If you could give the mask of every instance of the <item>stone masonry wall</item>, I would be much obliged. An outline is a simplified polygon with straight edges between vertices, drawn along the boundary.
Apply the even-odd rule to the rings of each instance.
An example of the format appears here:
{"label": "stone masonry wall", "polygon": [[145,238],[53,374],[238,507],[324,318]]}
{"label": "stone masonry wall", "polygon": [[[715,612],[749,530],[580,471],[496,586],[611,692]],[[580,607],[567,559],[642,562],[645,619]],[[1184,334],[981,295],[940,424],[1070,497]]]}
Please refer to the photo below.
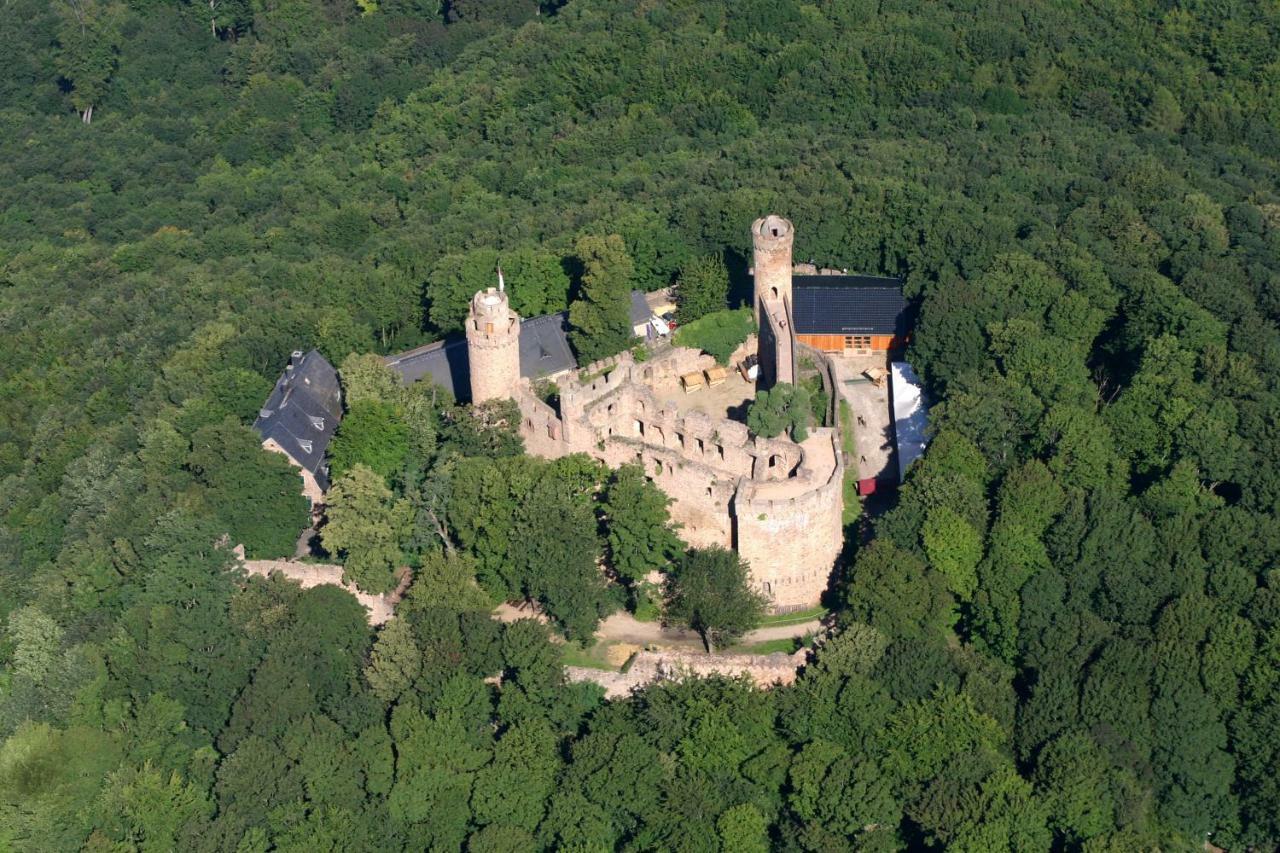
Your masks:
{"label": "stone masonry wall", "polygon": [[369,624],[375,626],[382,625],[394,615],[394,607],[407,588],[411,580],[410,574],[406,569],[399,585],[393,592],[382,595],[374,595],[362,592],[353,584],[343,580],[343,567],[339,565],[311,563],[289,560],[245,560],[243,545],[237,545],[234,551],[239,561],[248,574],[267,577],[276,572],[305,589],[323,585],[338,586],[355,597],[368,613]]}
{"label": "stone masonry wall", "polygon": [[814,437],[830,441],[836,464],[822,484],[793,496],[770,496],[768,486],[744,481],[735,497],[737,550],[752,568],[753,579],[772,600],[775,612],[804,609],[817,603],[828,584],[830,571],[843,547],[843,472],[838,435],[833,429],[814,430]]}
{"label": "stone masonry wall", "polygon": [[780,653],[768,655],[709,655],[690,651],[638,652],[625,672],[617,672],[580,667],[565,667],[570,682],[592,682],[604,687],[606,699],[625,698],[636,688],[663,681],[678,681],[685,678],[718,675],[730,677],[747,676],[760,688],[794,684],[798,669],[807,661],[808,650],[803,649],[791,655]]}

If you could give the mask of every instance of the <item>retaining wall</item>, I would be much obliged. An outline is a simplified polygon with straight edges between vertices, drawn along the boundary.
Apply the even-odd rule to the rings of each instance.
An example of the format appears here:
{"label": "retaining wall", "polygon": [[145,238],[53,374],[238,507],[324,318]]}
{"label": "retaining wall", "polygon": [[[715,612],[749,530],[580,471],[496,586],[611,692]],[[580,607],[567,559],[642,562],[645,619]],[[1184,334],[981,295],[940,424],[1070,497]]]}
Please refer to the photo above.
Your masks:
{"label": "retaining wall", "polygon": [[802,649],[794,654],[777,653],[768,655],[711,655],[689,651],[637,652],[625,673],[581,667],[565,667],[566,675],[570,682],[592,682],[602,686],[608,699],[624,698],[637,688],[664,681],[679,681],[686,678],[719,675],[730,677],[748,676],[758,687],[766,689],[778,685],[794,684],[798,669],[807,661],[808,650]]}

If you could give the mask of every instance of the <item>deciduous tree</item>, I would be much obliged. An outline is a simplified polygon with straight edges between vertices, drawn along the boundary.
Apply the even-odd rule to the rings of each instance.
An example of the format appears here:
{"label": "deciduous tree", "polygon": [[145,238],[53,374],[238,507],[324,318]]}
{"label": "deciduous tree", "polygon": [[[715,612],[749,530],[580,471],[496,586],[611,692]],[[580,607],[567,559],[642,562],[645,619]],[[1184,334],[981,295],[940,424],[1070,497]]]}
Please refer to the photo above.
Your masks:
{"label": "deciduous tree", "polygon": [[400,475],[410,453],[410,431],[397,409],[391,404],[364,398],[350,405],[327,449],[332,476],[339,478],[358,465],[366,467],[386,479]]}
{"label": "deciduous tree", "polygon": [[575,244],[575,255],[583,266],[578,295],[570,307],[571,340],[582,364],[588,363],[619,353],[631,344],[633,333],[630,321],[630,294],[634,268],[621,237],[615,234],[606,237],[590,235],[581,236]]}
{"label": "deciduous tree", "polygon": [[739,637],[758,623],[765,610],[767,599],[751,587],[747,567],[735,552],[717,548],[691,550],[678,562],[668,577],[666,593],[666,615],[669,620],[687,626],[701,635],[709,653],[714,652],[716,647]]}
{"label": "deciduous tree", "polygon": [[667,509],[671,500],[646,478],[639,464],[627,464],[613,472],[604,490],[602,506],[611,567],[620,578],[633,585],[642,581],[650,572],[666,570],[673,558],[681,554],[682,546],[673,528]]}
{"label": "deciduous tree", "polygon": [[412,511],[407,501],[395,498],[378,474],[362,464],[356,464],[333,484],[327,497],[325,523],[320,533],[325,549],[342,557],[346,572],[362,590],[372,593],[387,592],[396,585],[395,570],[403,559],[401,547],[412,519]]}
{"label": "deciduous tree", "polygon": [[687,323],[714,312],[727,309],[729,282],[728,272],[721,257],[717,255],[705,255],[689,261],[681,268],[676,287],[680,323]]}

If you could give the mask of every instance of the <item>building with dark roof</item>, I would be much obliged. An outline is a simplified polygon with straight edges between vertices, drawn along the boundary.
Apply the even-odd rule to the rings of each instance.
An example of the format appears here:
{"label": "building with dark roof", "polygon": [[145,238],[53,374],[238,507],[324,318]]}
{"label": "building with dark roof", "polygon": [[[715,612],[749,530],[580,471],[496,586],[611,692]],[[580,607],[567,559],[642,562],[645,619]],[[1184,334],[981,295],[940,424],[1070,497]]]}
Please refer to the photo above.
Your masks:
{"label": "building with dark roof", "polygon": [[[469,401],[471,395],[470,368],[466,338],[458,336],[384,358],[385,364],[407,384],[426,379],[450,392],[459,401]],[[519,348],[520,376],[531,380],[553,379],[577,368],[577,361],[569,344],[567,311],[523,320],[520,325]]]}
{"label": "building with dark roof", "polygon": [[853,354],[887,351],[905,346],[909,333],[906,314],[907,303],[903,295],[902,279],[859,275],[794,275],[792,281],[794,330],[799,341],[822,351]]}
{"label": "building with dark roof", "polygon": [[630,297],[629,319],[634,331],[637,336],[645,336],[646,328],[653,313],[643,292],[636,290],[631,290]]}
{"label": "building with dark roof", "polygon": [[300,470],[304,485],[303,493],[315,504],[322,502],[322,496],[329,484],[329,473],[326,458],[327,447],[342,417],[341,390],[336,369],[317,351],[313,350],[305,354],[295,351],[253,424],[266,449],[282,453]]}

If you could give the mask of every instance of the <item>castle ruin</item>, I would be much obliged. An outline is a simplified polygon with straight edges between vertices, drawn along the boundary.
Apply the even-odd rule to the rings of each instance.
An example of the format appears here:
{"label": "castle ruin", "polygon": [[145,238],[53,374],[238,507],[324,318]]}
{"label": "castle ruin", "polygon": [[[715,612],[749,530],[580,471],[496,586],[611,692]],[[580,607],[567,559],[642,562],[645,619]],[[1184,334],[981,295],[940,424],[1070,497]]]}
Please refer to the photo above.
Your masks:
{"label": "castle ruin", "polygon": [[[716,366],[713,357],[692,349],[672,347],[640,363],[629,352],[573,371],[559,380],[559,408],[539,399],[529,378],[521,378],[518,345],[520,322],[502,289],[489,288],[474,297],[465,329],[472,401],[511,397],[521,412],[520,432],[529,453],[548,458],[583,452],[613,467],[635,462],[672,501],[670,512],[682,538],[694,547],[720,546],[735,549],[748,564],[753,584],[769,598],[776,613],[816,606],[843,544],[842,518],[844,461],[836,428],[815,428],[803,442],[752,435],[742,422],[681,408],[680,376]],[[753,225],[756,278],[755,304],[761,330],[758,346],[763,386],[795,381],[797,343],[791,321],[792,225],[787,220],[771,215]],[[732,362],[757,352],[754,337],[735,353]]]}
{"label": "castle ruin", "polygon": [[[549,459],[582,452],[615,467],[634,462],[672,499],[670,514],[690,546],[735,548],[749,565],[752,580],[778,613],[817,605],[843,542],[842,517],[845,464],[855,471],[860,495],[897,483],[923,448],[925,408],[918,382],[905,363],[893,365],[894,393],[901,412],[891,416],[888,392],[868,395],[863,381],[868,366],[885,375],[886,358],[909,342],[910,322],[902,280],[793,263],[794,227],[786,218],[770,214],[752,223],[754,311],[758,329],[731,357],[731,364],[758,362],[757,378],[723,388],[739,397],[714,396],[711,386],[725,384],[726,374],[708,354],[660,343],[649,357],[638,361],[629,351],[595,364],[579,365],[570,344],[567,311],[524,319],[512,311],[499,269],[498,286],[474,294],[463,334],[384,357],[384,363],[406,384],[427,380],[462,401],[514,400],[521,414],[520,432],[529,452]],[[314,512],[328,487],[327,445],[343,413],[338,374],[319,352],[295,352],[254,423],[265,448],[284,454],[299,470]],[[815,429],[803,442],[752,435],[741,419],[754,390],[795,382],[815,365],[832,405],[826,420],[834,426]],[[659,304],[671,307],[666,293],[632,293],[630,314],[636,335],[654,340]],[[847,404],[857,416],[856,450],[844,459],[836,407]],[[553,406],[534,392],[545,381],[556,381],[560,393]],[[707,383],[681,384],[706,372]],[[704,388],[697,400],[685,394],[691,387]]]}

